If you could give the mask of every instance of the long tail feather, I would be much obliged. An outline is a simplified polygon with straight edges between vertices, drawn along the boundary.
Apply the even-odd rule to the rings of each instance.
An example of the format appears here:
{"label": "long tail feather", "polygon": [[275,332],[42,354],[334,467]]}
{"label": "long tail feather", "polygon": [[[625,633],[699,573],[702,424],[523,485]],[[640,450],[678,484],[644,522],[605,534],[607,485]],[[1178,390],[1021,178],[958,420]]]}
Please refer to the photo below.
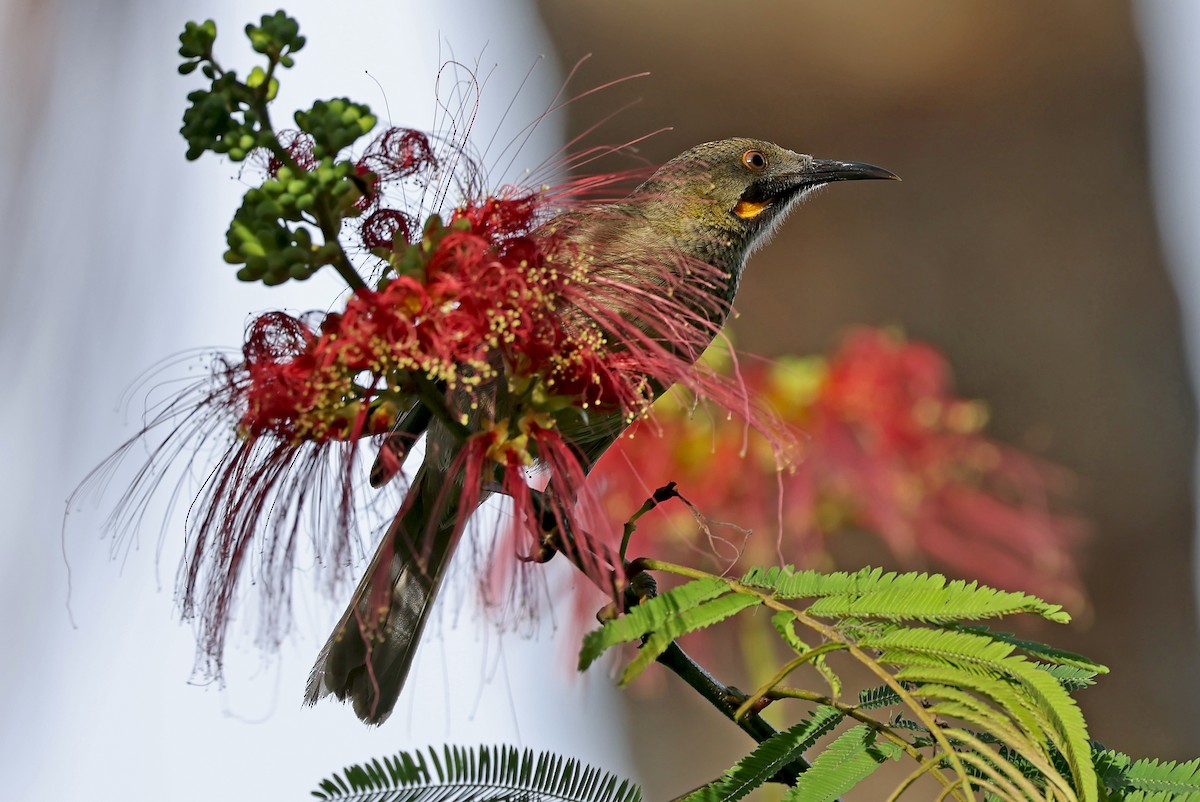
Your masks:
{"label": "long tail feather", "polygon": [[460,488],[453,483],[446,487],[443,473],[427,463],[421,467],[393,524],[389,527],[350,604],[318,658],[307,683],[305,702],[310,705],[331,693],[343,701],[352,700],[356,714],[367,723],[380,724],[390,715],[407,677],[421,636],[466,518],[459,509]]}

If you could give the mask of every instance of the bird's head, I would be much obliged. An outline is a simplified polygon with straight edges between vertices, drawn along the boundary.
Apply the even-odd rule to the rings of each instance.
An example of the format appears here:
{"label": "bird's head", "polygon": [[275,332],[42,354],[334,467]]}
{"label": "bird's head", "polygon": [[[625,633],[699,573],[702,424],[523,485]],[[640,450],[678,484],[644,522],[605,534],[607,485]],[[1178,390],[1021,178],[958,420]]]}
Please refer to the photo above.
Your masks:
{"label": "bird's head", "polygon": [[661,235],[673,240],[676,247],[689,256],[709,262],[723,262],[736,274],[751,251],[763,242],[798,201],[813,190],[833,182],[863,179],[897,179],[889,170],[863,163],[816,159],[758,139],[732,138],[694,146],[664,165],[633,194],[642,214]]}

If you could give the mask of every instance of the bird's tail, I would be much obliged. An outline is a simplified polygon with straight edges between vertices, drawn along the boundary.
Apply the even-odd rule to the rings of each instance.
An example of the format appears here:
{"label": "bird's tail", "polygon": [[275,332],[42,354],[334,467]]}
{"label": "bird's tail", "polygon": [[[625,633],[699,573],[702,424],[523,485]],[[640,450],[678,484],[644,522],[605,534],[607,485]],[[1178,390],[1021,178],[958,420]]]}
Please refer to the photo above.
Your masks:
{"label": "bird's tail", "polygon": [[455,482],[445,482],[445,472],[434,469],[427,461],[416,474],[401,509],[385,535],[350,604],[318,658],[308,680],[305,701],[310,704],[331,693],[343,701],[352,700],[357,715],[367,723],[380,724],[390,715],[405,681],[435,597],[467,517],[459,507],[462,490]]}

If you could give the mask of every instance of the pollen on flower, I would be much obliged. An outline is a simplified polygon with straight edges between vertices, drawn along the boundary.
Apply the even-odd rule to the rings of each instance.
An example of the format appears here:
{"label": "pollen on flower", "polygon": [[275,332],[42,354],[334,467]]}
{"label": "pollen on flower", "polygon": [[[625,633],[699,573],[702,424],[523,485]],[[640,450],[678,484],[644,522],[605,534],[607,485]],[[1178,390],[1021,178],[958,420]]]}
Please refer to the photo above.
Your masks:
{"label": "pollen on flower", "polygon": [[[248,572],[258,569],[254,584],[281,599],[287,596],[302,512],[324,501],[335,519],[320,530],[331,544],[320,553],[326,562],[347,566],[358,475],[354,461],[364,438],[389,436],[399,416],[419,402],[435,410],[436,427],[461,429],[447,462],[463,474],[463,519],[480,497],[498,485],[513,499],[515,527],[538,539],[549,521],[574,534],[578,561],[610,585],[621,568],[603,561],[597,542],[610,532],[585,480],[598,454],[592,441],[608,445],[629,422],[648,419],[650,405],[662,389],[673,385],[737,410],[769,433],[776,458],[790,442],[787,429],[752,402],[739,374],[724,375],[697,361],[728,313],[728,301],[710,289],[725,282],[720,269],[684,261],[613,263],[596,253],[595,237],[578,226],[604,218],[579,216],[577,195],[603,187],[603,178],[538,190],[510,187],[461,199],[445,217],[408,203],[391,204],[390,191],[435,187],[439,201],[451,187],[475,184],[439,176],[445,164],[465,162],[461,152],[442,159],[424,133],[393,128],[376,138],[354,165],[363,194],[357,201],[356,234],[376,268],[374,281],[351,291],[338,311],[298,315],[270,311],[253,319],[246,331],[240,359],[220,360],[208,385],[194,390],[157,421],[171,432],[151,464],[191,447],[186,440],[223,437],[218,466],[208,471],[192,519],[192,549],[180,583],[184,609],[198,617],[211,674],[217,674],[235,591]],[[280,143],[301,171],[316,168],[311,137],[295,133]],[[532,465],[554,477],[548,490],[536,501],[527,476]],[[267,169],[281,180],[292,169],[279,160]],[[150,484],[157,472],[148,467],[138,480]],[[174,428],[177,414],[192,423]]]}

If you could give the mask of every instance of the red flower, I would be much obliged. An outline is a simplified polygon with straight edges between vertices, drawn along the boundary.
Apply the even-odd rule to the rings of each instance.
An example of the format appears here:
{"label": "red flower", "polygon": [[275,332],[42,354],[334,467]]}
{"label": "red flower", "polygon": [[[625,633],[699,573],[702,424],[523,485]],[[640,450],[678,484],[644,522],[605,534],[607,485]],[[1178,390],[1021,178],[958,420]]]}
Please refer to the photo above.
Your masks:
{"label": "red flower", "polygon": [[[308,171],[315,169],[317,162],[314,153],[315,142],[310,134],[297,130],[286,130],[280,132],[278,138],[280,143],[294,162],[303,170]],[[263,149],[262,153],[266,160],[266,170],[272,177],[276,176],[283,164],[283,160]]]}
{"label": "red flower", "polygon": [[369,251],[379,248],[391,251],[396,246],[397,237],[401,243],[411,242],[416,227],[415,222],[410,216],[399,210],[386,208],[376,210],[367,216],[361,224],[360,235],[363,244]]}
{"label": "red flower", "polygon": [[[803,458],[786,474],[777,474],[775,459],[755,440],[746,449],[743,428],[697,416],[669,403],[654,408],[662,440],[650,425],[640,426],[618,444],[592,475],[606,490],[608,515],[620,523],[665,479],[677,480],[681,492],[714,518],[754,529],[756,537],[716,548],[722,561],[744,555],[753,563],[784,561],[813,567],[828,564],[826,542],[844,532],[858,530],[880,537],[896,557],[907,564],[931,559],[952,572],[997,586],[1034,592],[1078,606],[1084,603],[1073,552],[1086,529],[1081,520],[1059,513],[1063,471],[984,436],[986,409],[977,402],[958,399],[950,390],[950,367],[934,348],[876,328],[852,331],[828,359],[784,359],[747,373],[746,382],[766,397],[804,434]],[[692,532],[695,528],[689,512],[667,507],[658,532]],[[641,542],[640,550],[652,552],[665,543]],[[767,531],[781,531],[777,539],[762,536]]]}
{"label": "red flower", "polygon": [[[514,553],[537,558],[547,523],[574,536],[564,545],[583,568],[615,591],[620,569],[605,554],[614,533],[585,485],[586,469],[578,440],[603,420],[603,439],[644,414],[658,387],[680,384],[683,390],[734,408],[770,430],[771,418],[751,404],[741,381],[692,364],[725,315],[721,298],[709,289],[726,281],[718,268],[706,265],[599,265],[572,240],[570,217],[551,217],[572,206],[571,187],[535,192],[510,187],[483,198],[465,198],[445,221],[434,214],[419,231],[406,214],[385,205],[389,181],[426,182],[437,163],[425,136],[400,130],[382,134],[358,163],[372,200],[360,235],[382,265],[376,286],[356,289],[339,312],[296,317],[280,312],[265,313],[249,325],[240,361],[220,360],[208,385],[197,387],[149,425],[168,430],[127,500],[134,508],[145,499],[163,464],[209,440],[221,440],[218,464],[210,470],[189,518],[189,558],[180,580],[184,611],[200,621],[203,673],[217,676],[235,592],[253,563],[256,584],[267,597],[261,639],[273,645],[286,621],[287,601],[300,521],[318,513],[318,554],[324,562],[346,565],[354,517],[357,449],[360,438],[387,434],[398,414],[419,398],[462,427],[461,440],[445,458],[463,478],[455,512],[463,520],[497,483],[514,501]],[[528,483],[530,466],[540,466],[554,477],[551,491],[535,494]],[[591,177],[579,186],[594,193],[599,183]],[[297,136],[291,143],[302,156],[305,142]]]}
{"label": "red flower", "polygon": [[385,130],[374,140],[357,162],[361,171],[373,173],[383,184],[417,175],[427,175],[437,167],[438,161],[427,136],[422,132],[411,129],[393,127]]}

